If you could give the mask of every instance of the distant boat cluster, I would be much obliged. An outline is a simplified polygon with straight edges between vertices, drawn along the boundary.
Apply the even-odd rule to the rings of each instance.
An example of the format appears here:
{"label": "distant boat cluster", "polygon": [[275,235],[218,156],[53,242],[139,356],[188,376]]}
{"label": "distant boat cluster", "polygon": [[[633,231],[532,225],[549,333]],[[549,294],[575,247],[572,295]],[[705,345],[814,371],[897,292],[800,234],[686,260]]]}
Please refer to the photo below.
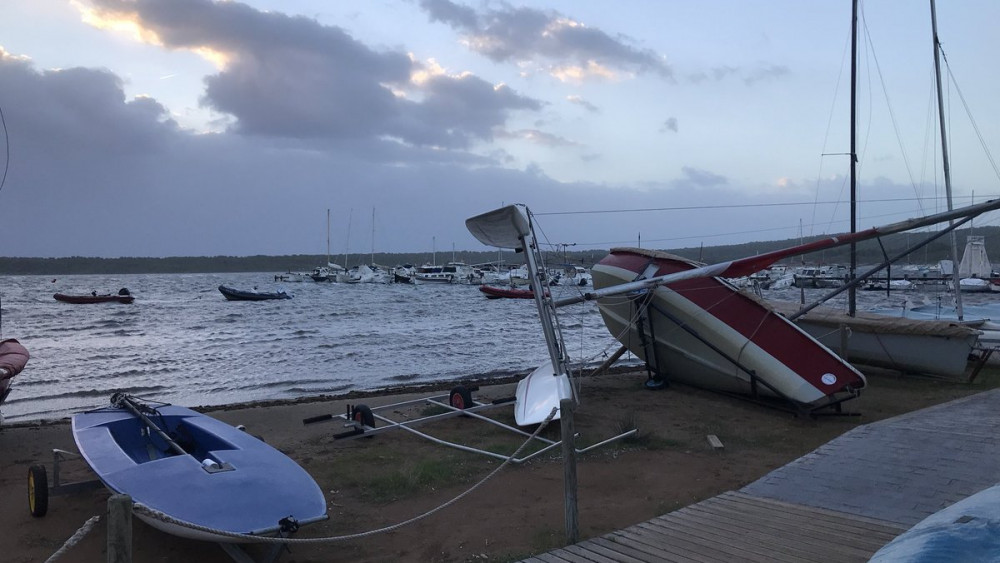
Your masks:
{"label": "distant boat cluster", "polygon": [[[796,268],[784,266],[775,266],[746,277],[729,280],[740,288],[754,286],[764,289],[783,289],[789,287],[816,289],[843,287],[849,280],[849,271],[846,266],[835,264],[823,266],[803,266]],[[880,271],[860,287],[867,290],[912,290],[924,285],[940,285],[952,290],[952,279],[953,263],[949,260],[942,260],[936,265],[905,265],[891,270],[891,277]],[[981,236],[969,236],[958,271],[959,289],[964,292],[1000,292],[1000,272],[993,269],[985,248],[985,238]]]}
{"label": "distant boat cluster", "polygon": [[[358,283],[450,284],[524,286],[529,285],[529,274],[526,266],[504,268],[493,264],[473,265],[453,261],[442,265],[425,265],[417,267],[407,264],[389,268],[377,265],[360,265],[348,269],[333,263],[318,267],[310,272],[287,272],[275,275],[275,281],[285,282]],[[592,285],[590,271],[580,266],[570,265],[560,269],[550,268],[544,274],[546,284],[551,286],[562,285],[587,286]]]}

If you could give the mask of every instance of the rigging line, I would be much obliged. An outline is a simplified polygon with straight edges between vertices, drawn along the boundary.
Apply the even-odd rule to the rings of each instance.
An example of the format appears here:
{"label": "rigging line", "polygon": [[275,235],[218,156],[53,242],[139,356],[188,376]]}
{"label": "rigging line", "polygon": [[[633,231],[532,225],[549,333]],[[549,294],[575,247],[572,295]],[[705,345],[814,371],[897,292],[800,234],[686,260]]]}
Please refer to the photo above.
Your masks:
{"label": "rigging line", "polygon": [[[898,123],[892,108],[885,82],[885,79],[880,67],[878,59],[873,47],[874,44],[866,24],[864,28],[868,43],[872,46],[871,53],[871,58],[874,63],[877,76],[881,85],[891,123],[892,123],[897,142],[899,146],[905,169],[910,180],[915,196],[919,197],[919,193],[910,166],[906,151],[903,145]],[[918,203],[921,213],[925,214],[924,210],[918,199]]]}
{"label": "rigging line", "polygon": [[939,46],[941,54],[950,78],[970,120],[971,125],[976,133],[982,147],[997,177],[1000,178],[1000,171],[993,157],[973,116],[966,100],[954,76],[942,47]]}
{"label": "rigging line", "polygon": [[826,153],[827,143],[829,139],[836,105],[836,94],[839,90],[844,71],[844,66],[843,61],[847,59],[851,44],[850,34],[848,34],[842,55],[842,59],[834,90],[834,99],[831,105],[827,123],[827,127],[824,136],[823,147],[821,153],[817,176],[814,205],[810,221],[814,226],[816,219],[816,207],[819,203],[819,190],[822,177],[822,166],[824,153]]}
{"label": "rigging line", "polygon": [[[817,205],[837,205],[844,202],[837,200],[829,200],[816,202],[789,202],[734,204],[700,205],[666,207],[600,210],[564,211],[542,212],[532,212],[536,216],[573,215],[604,214],[675,211],[724,209],[749,208],[778,207]],[[912,201],[916,198],[883,198],[863,200],[859,200],[859,203],[888,203]],[[928,197],[918,199],[937,199]]]}

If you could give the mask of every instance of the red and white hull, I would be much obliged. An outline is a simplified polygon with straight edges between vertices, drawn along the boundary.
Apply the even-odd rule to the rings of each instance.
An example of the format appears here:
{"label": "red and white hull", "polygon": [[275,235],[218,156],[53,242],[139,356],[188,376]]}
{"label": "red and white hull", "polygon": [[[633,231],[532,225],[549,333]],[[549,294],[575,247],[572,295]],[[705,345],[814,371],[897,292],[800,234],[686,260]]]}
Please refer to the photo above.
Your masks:
{"label": "red and white hull", "polygon": [[[721,278],[705,277],[680,281],[656,287],[647,306],[624,295],[604,297],[597,302],[609,332],[658,373],[672,380],[719,391],[781,397],[809,410],[853,397],[867,384],[863,375],[824,346],[762,302],[739,291]],[[600,289],[634,281],[645,273],[645,277],[661,276],[695,268],[698,264],[661,252],[639,249],[614,249],[592,269],[594,288]],[[640,319],[636,315],[640,309],[646,315]],[[756,375],[756,385],[747,370]]]}

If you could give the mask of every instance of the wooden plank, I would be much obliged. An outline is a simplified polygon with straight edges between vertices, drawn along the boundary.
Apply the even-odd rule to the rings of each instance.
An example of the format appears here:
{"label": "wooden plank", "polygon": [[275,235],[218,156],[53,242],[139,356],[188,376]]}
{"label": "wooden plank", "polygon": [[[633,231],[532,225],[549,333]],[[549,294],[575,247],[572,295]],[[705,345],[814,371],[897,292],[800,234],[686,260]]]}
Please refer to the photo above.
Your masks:
{"label": "wooden plank", "polygon": [[595,563],[616,563],[616,561],[603,555],[587,549],[580,547],[579,544],[575,544],[564,547],[558,552],[566,552],[584,560]]}
{"label": "wooden plank", "polygon": [[719,513],[710,513],[708,517],[703,517],[701,512],[691,511],[684,518],[708,526],[714,525],[720,528],[729,530],[736,535],[742,535],[765,538],[771,545],[778,540],[798,545],[804,550],[814,552],[818,549],[842,553],[848,555],[868,557],[887,542],[861,537],[856,535],[848,536],[833,532],[810,529],[806,527],[797,528],[789,523],[768,521],[767,517],[762,515],[753,521],[736,515],[727,515]]}
{"label": "wooden plank", "polygon": [[607,536],[603,536],[599,538],[594,538],[590,541],[615,552],[624,554],[641,563],[659,563],[665,560],[670,560],[660,556],[635,549],[620,541],[611,538],[610,534]]}
{"label": "wooden plank", "polygon": [[780,516],[800,522],[820,523],[832,526],[847,533],[870,533],[874,531],[880,534],[897,535],[906,529],[893,523],[851,514],[813,507],[792,504],[772,499],[742,495],[732,495],[728,493],[702,501],[707,505],[723,504],[734,510],[758,513],[763,510],[778,517]]}
{"label": "wooden plank", "polygon": [[686,561],[695,561],[703,563],[711,563],[719,561],[729,561],[735,556],[743,556],[745,561],[755,561],[759,563],[771,563],[774,558],[760,557],[747,557],[747,554],[734,553],[730,547],[713,542],[707,542],[697,537],[672,531],[668,533],[656,533],[650,530],[636,530],[630,528],[617,533],[627,534],[630,540],[641,543],[653,549],[661,551],[668,551],[684,556]]}
{"label": "wooden plank", "polygon": [[605,557],[606,560],[618,563],[643,563],[639,560],[628,556],[622,553],[613,551],[593,541],[587,541],[567,547],[566,549],[574,548],[588,552],[586,553]]}
{"label": "wooden plank", "polygon": [[551,551],[546,553],[538,554],[534,557],[545,563],[579,563],[582,559],[572,556],[571,554],[567,554],[570,558],[561,557],[557,555],[557,551]]}
{"label": "wooden plank", "polygon": [[839,545],[831,542],[808,542],[796,537],[794,533],[776,534],[751,527],[740,528],[736,526],[724,527],[715,525],[710,521],[699,520],[689,515],[689,518],[670,520],[657,519],[657,523],[649,522],[649,526],[664,525],[671,525],[708,539],[712,539],[737,550],[753,552],[767,559],[782,560],[789,562],[802,561],[829,561],[833,554],[841,555],[849,560],[866,561],[874,551],[868,550],[857,550],[852,548],[838,549]]}
{"label": "wooden plank", "polygon": [[746,518],[755,518],[765,514],[772,520],[778,522],[789,522],[798,527],[806,527],[846,535],[859,535],[891,539],[900,533],[898,528],[888,529],[883,525],[880,526],[858,521],[847,514],[834,514],[816,513],[804,510],[794,511],[784,507],[773,507],[765,504],[749,503],[742,500],[713,498],[685,508],[678,512],[705,510],[724,512],[728,514],[741,515]]}
{"label": "wooden plank", "polygon": [[797,519],[760,511],[753,514],[730,510],[724,506],[691,506],[683,515],[701,521],[725,521],[727,524],[783,537],[790,537],[800,541],[824,544],[852,546],[873,552],[893,538],[889,536],[882,536],[859,529],[844,531],[831,523],[817,524],[809,522],[801,517]]}
{"label": "wooden plank", "polygon": [[797,512],[806,512],[818,518],[829,517],[840,518],[847,516],[852,520],[864,524],[894,530],[904,531],[908,529],[895,523],[855,514],[851,514],[818,507],[790,503],[775,499],[750,495],[736,491],[730,491],[714,498],[724,498],[742,502],[750,502],[778,507]]}
{"label": "wooden plank", "polygon": [[661,526],[651,523],[643,524],[651,528],[670,529],[675,534],[679,534],[705,545],[710,545],[716,550],[725,553],[730,560],[734,557],[747,561],[796,563],[805,560],[809,560],[808,553],[788,546],[781,546],[777,549],[773,542],[769,543],[762,542],[753,537],[730,534],[715,528],[703,526],[693,522],[680,520],[672,522],[672,526]]}

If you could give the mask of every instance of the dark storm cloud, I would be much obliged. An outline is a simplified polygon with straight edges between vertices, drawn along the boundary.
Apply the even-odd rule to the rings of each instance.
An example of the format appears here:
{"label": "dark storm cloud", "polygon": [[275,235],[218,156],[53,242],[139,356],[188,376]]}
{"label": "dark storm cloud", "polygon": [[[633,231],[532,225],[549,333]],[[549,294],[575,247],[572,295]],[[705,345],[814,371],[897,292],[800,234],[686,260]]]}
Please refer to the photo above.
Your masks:
{"label": "dark storm cloud", "polygon": [[546,60],[556,67],[571,65],[587,68],[591,62],[612,70],[639,73],[655,73],[668,78],[672,76],[672,70],[659,55],[649,50],[632,47],[625,36],[614,37],[598,29],[581,25],[554,11],[545,11],[528,8],[517,8],[505,5],[498,9],[474,10],[447,0],[421,0],[421,5],[432,21],[439,21],[466,35],[470,48],[497,62]]}
{"label": "dark storm cloud", "polygon": [[148,97],[126,101],[120,78],[106,70],[77,68],[39,72],[28,61],[14,57],[0,49],[0,82],[9,136],[16,138],[23,145],[28,145],[60,159],[102,153],[118,155],[143,152],[163,142],[164,136],[176,131],[176,126],[163,106]]}
{"label": "dark storm cloud", "polygon": [[[201,104],[235,117],[234,130],[243,134],[322,139],[358,139],[391,138],[411,144],[463,148],[476,139],[489,140],[492,129],[503,125],[511,111],[539,109],[540,103],[505,88],[496,89],[480,78],[439,76],[416,85],[410,75],[421,67],[401,52],[378,52],[356,40],[340,28],[322,25],[312,19],[256,10],[241,3],[204,0],[92,0],[104,17],[132,19],[171,49],[206,49],[226,57],[225,69],[207,78]],[[392,88],[417,94],[416,100],[395,95]],[[454,118],[441,109],[450,106],[459,110]]]}

